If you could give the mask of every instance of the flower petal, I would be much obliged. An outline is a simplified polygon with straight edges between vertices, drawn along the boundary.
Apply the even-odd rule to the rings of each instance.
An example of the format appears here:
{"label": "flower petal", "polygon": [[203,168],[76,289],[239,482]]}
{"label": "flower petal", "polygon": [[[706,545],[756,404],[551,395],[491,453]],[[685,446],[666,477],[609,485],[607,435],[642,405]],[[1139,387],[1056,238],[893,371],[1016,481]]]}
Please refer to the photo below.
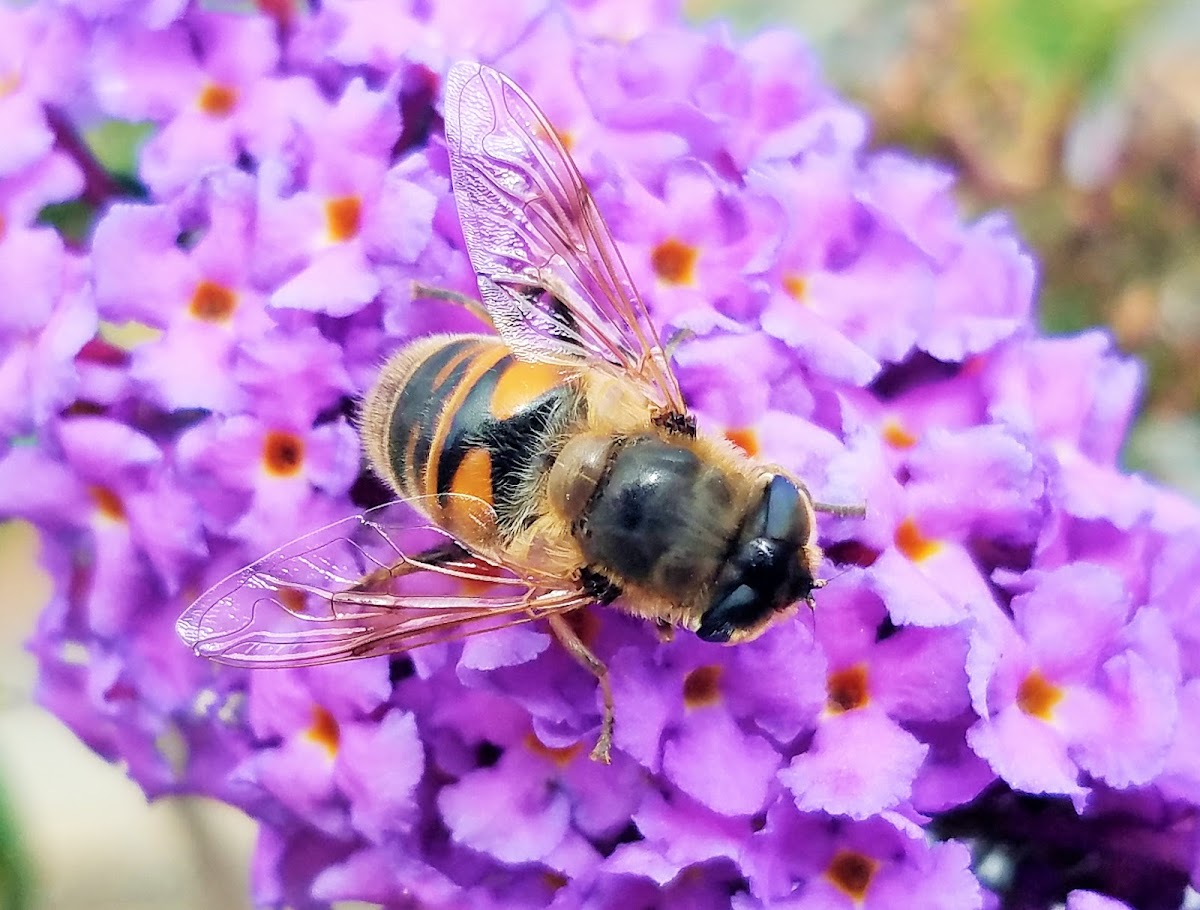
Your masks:
{"label": "flower petal", "polygon": [[751,815],[762,807],[779,762],[778,754],[760,737],[742,732],[726,711],[714,707],[695,711],[685,717],[677,734],[666,742],[663,758],[664,773],[683,791],[715,811],[728,815]]}
{"label": "flower petal", "polygon": [[929,749],[881,713],[868,708],[848,712],[825,719],[819,727],[810,750],[798,755],[778,777],[793,793],[797,807],[804,811],[820,811],[857,818],[865,818],[898,804],[910,796],[912,783]]}

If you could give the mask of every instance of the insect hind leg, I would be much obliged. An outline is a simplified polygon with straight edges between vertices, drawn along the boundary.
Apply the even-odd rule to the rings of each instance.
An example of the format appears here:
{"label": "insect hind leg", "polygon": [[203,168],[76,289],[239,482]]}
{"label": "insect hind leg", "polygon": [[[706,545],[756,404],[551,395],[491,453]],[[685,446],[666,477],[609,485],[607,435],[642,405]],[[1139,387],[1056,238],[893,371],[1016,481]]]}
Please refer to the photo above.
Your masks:
{"label": "insect hind leg", "polygon": [[550,626],[556,637],[572,656],[577,661],[597,678],[603,698],[603,710],[600,734],[590,756],[592,760],[607,764],[611,762],[611,748],[613,737],[615,718],[613,695],[607,667],[586,645],[572,627],[566,617],[560,614],[553,614],[548,617]]}
{"label": "insect hind leg", "polygon": [[435,568],[449,566],[471,559],[470,554],[459,543],[452,541],[445,541],[412,557],[403,557],[392,564],[374,570],[361,578],[349,591],[354,592],[371,592],[382,590],[391,581],[417,571],[423,571],[431,567]]}
{"label": "insect hind leg", "polygon": [[412,291],[414,298],[445,301],[462,307],[481,321],[494,328],[494,324],[491,317],[482,302],[467,294],[452,290],[428,285],[415,280],[412,284]]}
{"label": "insect hind leg", "polygon": [[[578,343],[577,323],[568,305],[550,290],[532,283],[509,282],[509,289],[525,299],[531,307],[540,307],[539,299],[546,298],[546,307],[561,326],[549,328],[549,333],[565,341]],[[414,298],[445,301],[462,307],[481,321],[496,329],[494,321],[482,302],[467,294],[414,281],[411,286]],[[494,276],[493,280],[499,281],[501,276]]]}

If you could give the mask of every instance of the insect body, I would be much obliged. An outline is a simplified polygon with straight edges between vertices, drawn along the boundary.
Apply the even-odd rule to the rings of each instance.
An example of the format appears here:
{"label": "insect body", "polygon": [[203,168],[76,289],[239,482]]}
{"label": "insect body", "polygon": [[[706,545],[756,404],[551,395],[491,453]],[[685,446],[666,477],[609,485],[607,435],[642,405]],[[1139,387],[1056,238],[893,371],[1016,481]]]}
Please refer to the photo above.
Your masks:
{"label": "insect body", "polygon": [[750,640],[812,596],[821,552],[816,543],[815,510],[852,514],[861,510],[816,505],[798,479],[749,458],[723,439],[697,434],[659,337],[580,174],[543,115],[523,92],[496,70],[460,62],[446,76],[445,121],[455,197],[470,259],[477,273],[484,314],[499,335],[449,335],[418,340],[391,358],[363,404],[362,437],[371,466],[396,490],[400,501],[305,536],[214,586],[180,617],[178,632],[199,654],[243,666],[296,666],[399,651],[542,618],[601,683],[605,709],[594,757],[607,761],[612,735],[612,700],[605,669],[563,617],[596,601],[727,644]]}
{"label": "insect body", "polygon": [[555,365],[520,360],[495,336],[460,335],[425,338],[397,354],[385,367],[363,406],[362,435],[368,458],[378,474],[404,498],[451,496],[435,507],[439,523],[464,543],[475,546],[509,546],[532,520],[534,499],[545,492],[545,474],[562,448],[562,436],[577,424],[584,403],[577,385],[567,382],[568,371]]}
{"label": "insect body", "polygon": [[753,638],[784,608],[810,595],[818,552],[812,541],[812,506],[792,482],[753,463],[727,443],[675,429],[655,415],[637,384],[605,371],[518,360],[498,338],[466,335],[428,338],[397,354],[385,368],[364,406],[363,437],[371,463],[402,497],[427,501],[431,517],[470,549],[496,553],[502,562],[531,578],[544,575],[551,585],[574,578],[599,597],[624,594],[623,607],[636,614],[690,628],[709,640],[726,642]]}

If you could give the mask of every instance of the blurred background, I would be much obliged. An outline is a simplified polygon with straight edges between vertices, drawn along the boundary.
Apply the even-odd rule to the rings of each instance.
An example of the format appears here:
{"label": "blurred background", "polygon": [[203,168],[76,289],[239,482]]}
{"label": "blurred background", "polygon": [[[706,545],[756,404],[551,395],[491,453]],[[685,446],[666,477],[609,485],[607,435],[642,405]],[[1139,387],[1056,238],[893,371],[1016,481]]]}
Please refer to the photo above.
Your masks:
{"label": "blurred background", "polygon": [[[968,216],[998,207],[1012,212],[1042,266],[1040,304],[1042,323],[1050,332],[1070,332],[1095,324],[1109,325],[1121,349],[1144,360],[1147,378],[1142,413],[1124,455],[1127,467],[1200,495],[1200,45],[1200,3],[1187,0],[847,0],[836,4],[807,0],[685,0],[688,13],[697,23],[724,19],[740,35],[773,25],[797,28],[812,42],[834,84],[866,108],[875,122],[875,147],[897,146],[956,168],[963,207]],[[27,525],[0,523],[0,696],[0,910],[100,908],[234,908],[247,905],[245,894],[253,827],[233,809],[196,800],[168,800],[149,806],[119,768],[103,763],[30,699],[35,667],[23,648],[49,587],[37,564],[37,542]]]}

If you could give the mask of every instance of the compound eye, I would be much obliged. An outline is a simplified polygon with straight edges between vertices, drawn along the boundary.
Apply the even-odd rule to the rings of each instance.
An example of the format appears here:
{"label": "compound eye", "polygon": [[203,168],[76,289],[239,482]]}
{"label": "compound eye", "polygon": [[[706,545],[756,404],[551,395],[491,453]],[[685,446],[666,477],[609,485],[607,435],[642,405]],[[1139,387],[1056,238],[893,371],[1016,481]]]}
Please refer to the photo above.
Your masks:
{"label": "compound eye", "polygon": [[762,612],[759,594],[747,585],[740,585],[702,615],[700,625],[696,633],[702,640],[719,643],[728,642],[735,631],[748,625]]}
{"label": "compound eye", "polygon": [[779,585],[787,575],[789,556],[785,545],[779,541],[764,537],[760,537],[750,542],[741,558],[744,580],[758,591],[768,591]]}
{"label": "compound eye", "polygon": [[775,475],[768,485],[764,500],[766,514],[764,536],[776,540],[797,540],[803,515],[800,492],[792,482],[782,475]]}
{"label": "compound eye", "polygon": [[568,521],[578,521],[583,515],[586,507],[595,493],[597,485],[604,473],[610,454],[611,440],[588,435],[571,440],[560,454],[550,474],[548,485],[548,496],[555,509]]}

